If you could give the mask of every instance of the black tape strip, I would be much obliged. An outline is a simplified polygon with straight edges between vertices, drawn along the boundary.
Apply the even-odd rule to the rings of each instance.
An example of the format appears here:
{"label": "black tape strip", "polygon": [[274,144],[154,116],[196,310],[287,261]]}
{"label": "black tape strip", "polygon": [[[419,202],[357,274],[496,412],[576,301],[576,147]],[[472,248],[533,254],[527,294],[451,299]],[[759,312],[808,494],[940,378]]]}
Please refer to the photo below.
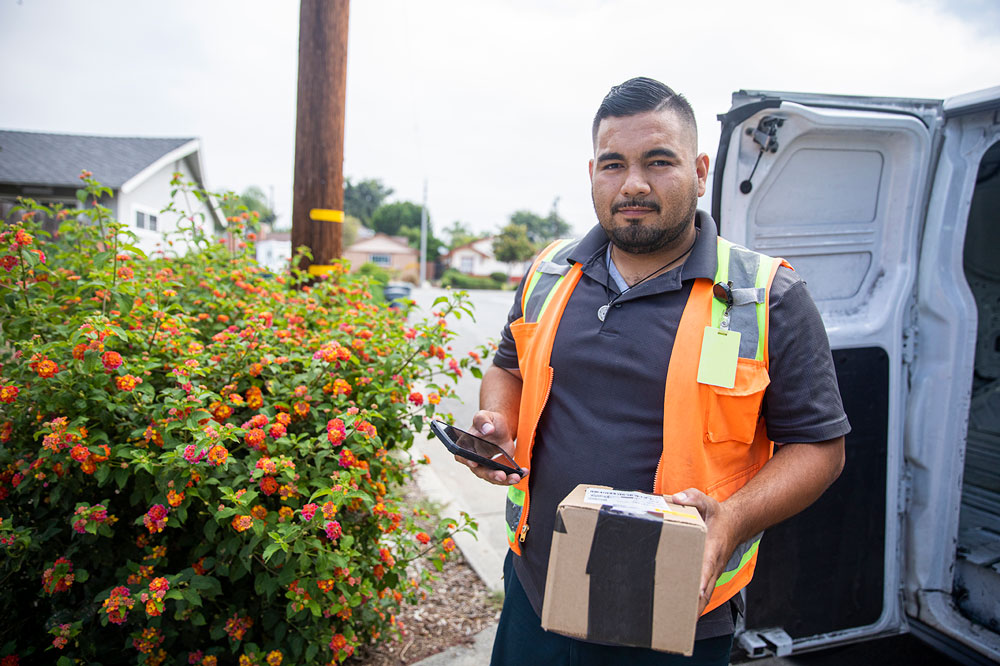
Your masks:
{"label": "black tape strip", "polygon": [[561,512],[557,511],[555,519],[554,532],[563,533],[567,533],[567,530]]}
{"label": "black tape strip", "polygon": [[600,509],[587,565],[589,577],[588,639],[599,642],[640,647],[651,646],[656,558],[663,518],[654,519],[619,512],[607,505]]}

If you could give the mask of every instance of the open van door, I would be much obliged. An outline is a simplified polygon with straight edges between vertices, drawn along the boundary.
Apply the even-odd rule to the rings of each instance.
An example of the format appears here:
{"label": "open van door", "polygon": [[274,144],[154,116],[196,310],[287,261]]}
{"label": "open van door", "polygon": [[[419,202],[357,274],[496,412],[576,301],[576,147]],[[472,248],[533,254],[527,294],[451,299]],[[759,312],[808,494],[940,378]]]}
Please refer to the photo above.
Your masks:
{"label": "open van door", "polygon": [[906,631],[901,592],[904,578],[902,514],[906,510],[904,433],[915,327],[917,270],[922,226],[941,107],[937,100],[907,100],[742,91],[734,94],[732,110],[721,117],[722,131],[713,184],[713,214],[724,237],[769,255],[786,258],[806,282],[827,326],[845,408],[853,428],[846,441],[846,466],[840,478],[811,508],[764,533],[753,583],[747,588],[746,615],[738,643],[752,656],[789,654]]}
{"label": "open van door", "polygon": [[853,428],[847,439],[847,462],[843,474],[815,505],[764,534],[738,642],[752,656],[801,652],[909,630],[968,661],[1000,661],[1000,195],[1000,87],[944,101],[739,91],[724,116],[713,186],[713,213],[725,237],[773,256],[785,257],[806,281],[827,326],[845,407]]}
{"label": "open van door", "polygon": [[905,607],[912,632],[946,650],[957,644],[974,649],[984,663],[1000,663],[1000,341],[1000,91],[999,87],[946,100],[942,107],[941,145],[924,228],[917,288],[917,352],[910,370],[911,393],[907,410],[905,444],[909,489],[905,522]]}

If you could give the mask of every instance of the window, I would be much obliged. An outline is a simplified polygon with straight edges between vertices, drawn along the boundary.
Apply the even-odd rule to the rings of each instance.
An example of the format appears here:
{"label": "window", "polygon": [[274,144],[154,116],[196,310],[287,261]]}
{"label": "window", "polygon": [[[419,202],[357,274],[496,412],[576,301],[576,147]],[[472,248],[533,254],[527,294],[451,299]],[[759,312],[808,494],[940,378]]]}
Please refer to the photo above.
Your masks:
{"label": "window", "polygon": [[391,257],[387,254],[372,254],[369,259],[371,263],[380,266],[389,266],[391,262]]}
{"label": "window", "polygon": [[152,231],[157,231],[157,216],[143,211],[136,211],[136,227],[140,229],[146,229]]}
{"label": "window", "polygon": [[474,257],[470,256],[461,256],[460,267],[461,272],[466,273],[472,273],[474,270]]}

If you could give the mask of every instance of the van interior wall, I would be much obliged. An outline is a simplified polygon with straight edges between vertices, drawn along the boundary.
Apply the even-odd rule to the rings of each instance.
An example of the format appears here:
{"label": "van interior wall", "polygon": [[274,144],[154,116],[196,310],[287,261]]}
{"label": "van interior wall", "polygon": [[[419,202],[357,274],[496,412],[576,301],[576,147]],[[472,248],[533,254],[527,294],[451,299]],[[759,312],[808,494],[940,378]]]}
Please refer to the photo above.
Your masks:
{"label": "van interior wall", "polygon": [[1000,632],[1000,257],[1000,143],[996,143],[985,153],[980,165],[970,210],[965,241],[964,268],[967,281],[976,300],[978,315],[977,342],[969,419],[960,521],[959,547],[955,578],[955,598],[961,610],[969,619]]}

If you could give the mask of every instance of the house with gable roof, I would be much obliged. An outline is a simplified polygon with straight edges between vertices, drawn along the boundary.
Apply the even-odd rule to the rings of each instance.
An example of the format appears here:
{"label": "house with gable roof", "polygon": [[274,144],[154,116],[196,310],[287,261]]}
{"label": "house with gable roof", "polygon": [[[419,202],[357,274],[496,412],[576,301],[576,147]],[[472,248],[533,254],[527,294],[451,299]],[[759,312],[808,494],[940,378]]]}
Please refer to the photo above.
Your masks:
{"label": "house with gable roof", "polygon": [[[76,199],[76,191],[81,187],[80,174],[83,169],[92,172],[95,179],[112,189],[114,195],[101,201],[118,221],[127,225],[138,238],[137,246],[148,254],[159,249],[169,250],[170,234],[177,231],[179,214],[160,212],[171,202],[172,174],[180,171],[184,180],[193,182],[204,189],[205,183],[199,139],[193,138],[164,138],[95,136],[0,130],[0,218],[9,222],[15,215],[12,211],[19,196],[28,197],[47,205],[59,203],[75,208],[83,205]],[[191,200],[191,212],[208,235],[213,235],[213,226],[222,226],[221,214],[206,203]],[[55,220],[45,220],[47,230],[55,231]],[[183,251],[176,245],[172,250]]]}
{"label": "house with gable roof", "polygon": [[495,273],[502,273],[508,276],[508,279],[515,282],[521,278],[529,265],[531,261],[512,264],[499,261],[494,257],[493,244],[495,237],[491,236],[479,239],[455,248],[441,257],[445,266],[459,271],[468,275],[480,277],[487,277]]}

